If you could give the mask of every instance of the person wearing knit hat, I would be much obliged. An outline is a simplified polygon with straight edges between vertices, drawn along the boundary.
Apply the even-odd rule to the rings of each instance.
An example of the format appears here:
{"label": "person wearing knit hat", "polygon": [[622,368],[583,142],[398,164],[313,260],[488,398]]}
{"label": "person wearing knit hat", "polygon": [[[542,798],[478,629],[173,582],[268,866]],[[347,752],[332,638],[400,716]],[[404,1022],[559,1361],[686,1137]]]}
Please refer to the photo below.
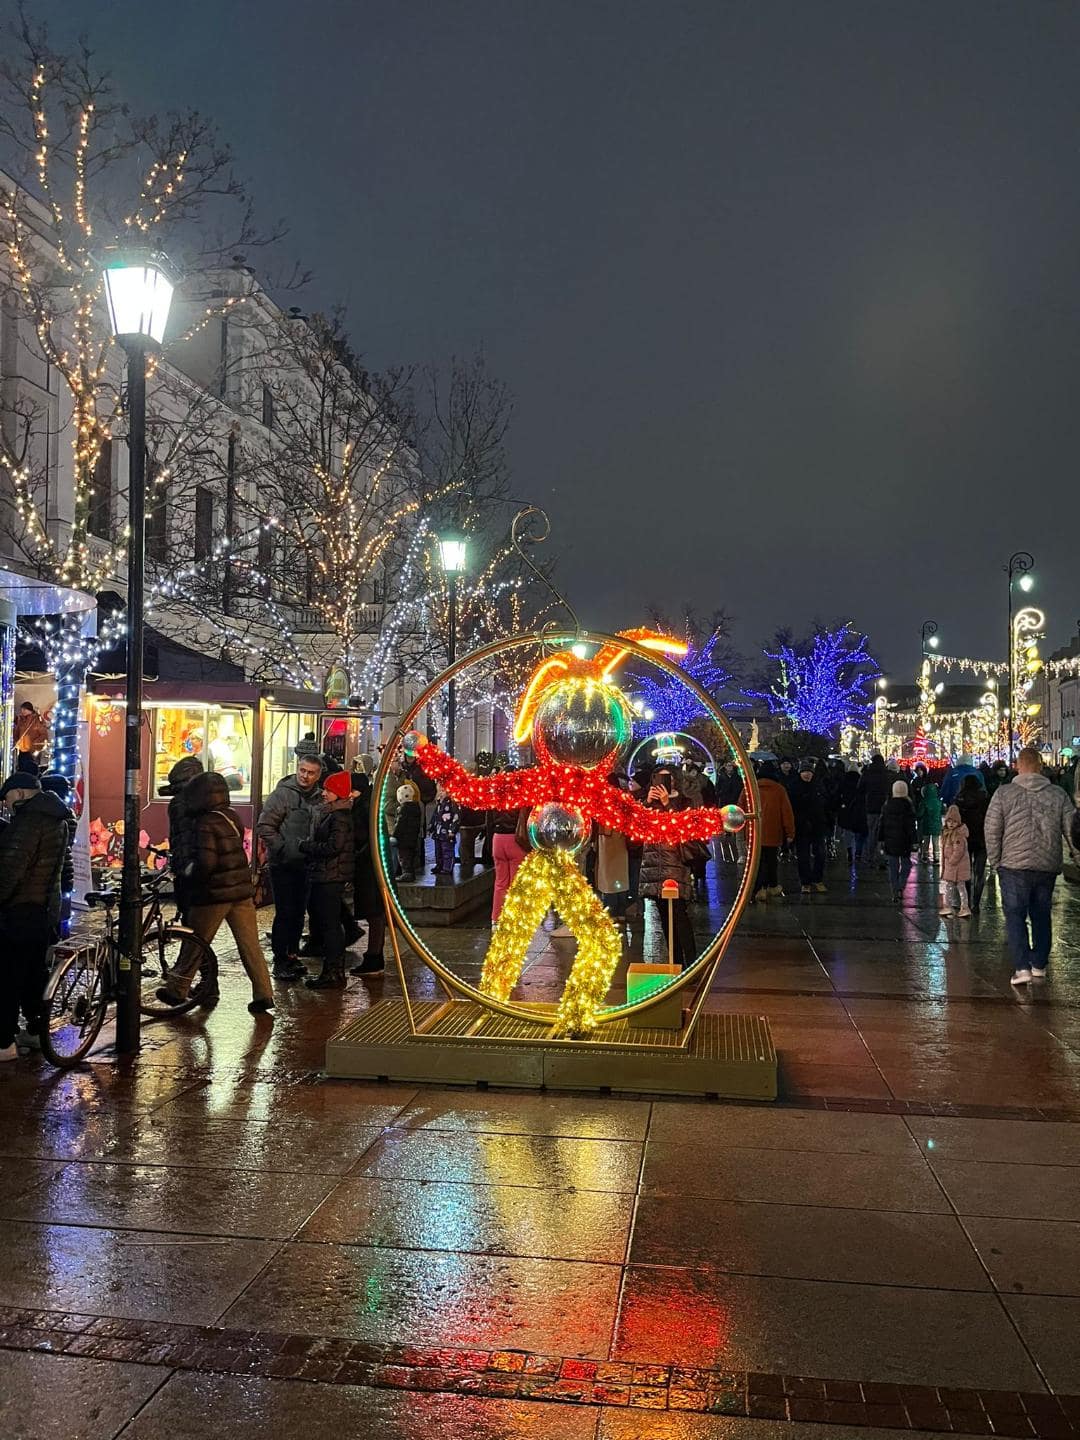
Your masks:
{"label": "person wearing knit hat", "polygon": [[917,831],[915,811],[908,794],[908,784],[898,779],[891,786],[891,796],[882,807],[879,840],[885,853],[887,870],[894,903],[899,903],[912,866],[912,854],[917,842]]}
{"label": "person wearing knit hat", "polygon": [[320,750],[313,731],[308,731],[304,736],[293,748],[293,752],[297,759],[313,759],[320,760]]}
{"label": "person wearing knit hat", "polygon": [[345,987],[346,919],[356,925],[344,902],[345,887],[352,880],[354,867],[353,800],[350,778],[343,770],[327,777],[323,789],[325,803],[319,811],[311,838],[300,842],[300,851],[309,863],[310,883],[308,906],[312,936],[318,938],[318,947],[323,957],[321,973],[304,981],[307,987],[314,990]]}

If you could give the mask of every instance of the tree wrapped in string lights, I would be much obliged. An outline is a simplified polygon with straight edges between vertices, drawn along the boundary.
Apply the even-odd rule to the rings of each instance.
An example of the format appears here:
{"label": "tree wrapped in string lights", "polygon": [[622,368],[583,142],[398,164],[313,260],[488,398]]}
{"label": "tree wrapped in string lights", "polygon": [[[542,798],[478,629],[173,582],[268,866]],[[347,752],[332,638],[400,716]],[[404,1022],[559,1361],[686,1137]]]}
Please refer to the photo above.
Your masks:
{"label": "tree wrapped in string lights", "polygon": [[[665,633],[680,634],[686,645],[686,653],[678,660],[679,668],[709,695],[718,701],[733,687],[738,659],[730,643],[730,622],[724,611],[718,611],[703,624],[691,608],[686,607],[681,626],[673,626],[657,612],[650,617],[657,629]],[[638,703],[634,729],[640,736],[657,732],[694,733],[693,728],[701,725],[701,707],[691,691],[677,679],[640,669],[628,674],[626,687]],[[736,698],[725,700],[725,709],[740,709],[746,703]]]}
{"label": "tree wrapped in string lights", "polygon": [[791,728],[834,737],[842,727],[867,728],[872,706],[867,687],[881,672],[869,649],[867,637],[855,631],[850,621],[834,629],[819,628],[803,642],[793,642],[789,632],[779,632],[775,649],[763,651],[772,666],[767,689],[746,691],[747,698],[765,701],[771,713],[784,716]]}
{"label": "tree wrapped in string lights", "polygon": [[[214,254],[195,227],[212,210],[222,248],[252,239],[248,202],[231,173],[231,157],[205,120],[193,111],[162,122],[132,117],[86,49],[63,55],[51,47],[46,33],[22,18],[6,41],[6,63],[0,73],[0,128],[9,175],[0,183],[0,287],[7,317],[20,336],[28,373],[5,394],[0,432],[0,467],[9,476],[12,504],[5,508],[3,526],[32,574],[62,586],[94,594],[121,572],[126,560],[126,530],[118,524],[97,535],[103,487],[111,482],[111,440],[125,430],[121,369],[103,313],[100,262],[103,251],[128,244],[168,246],[175,259],[195,265],[210,263]],[[42,632],[47,660],[57,673],[59,697],[54,720],[54,742],[69,776],[75,759],[76,699],[84,671],[101,643],[64,619]],[[56,517],[57,441],[64,431],[70,432],[71,504]],[[197,305],[192,331],[207,324],[221,310],[212,302]],[[35,380],[37,369],[56,378],[61,390]]]}

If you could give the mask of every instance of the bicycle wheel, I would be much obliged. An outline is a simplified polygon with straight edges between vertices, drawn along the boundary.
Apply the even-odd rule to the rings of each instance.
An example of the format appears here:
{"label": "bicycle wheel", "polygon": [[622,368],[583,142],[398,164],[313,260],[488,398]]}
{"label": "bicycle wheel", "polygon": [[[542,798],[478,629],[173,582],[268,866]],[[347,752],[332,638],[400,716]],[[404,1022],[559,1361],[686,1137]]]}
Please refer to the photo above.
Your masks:
{"label": "bicycle wheel", "polygon": [[40,1040],[43,1054],[55,1067],[68,1068],[83,1058],[91,1048],[103,1025],[109,1002],[109,990],[105,960],[106,952],[103,945],[80,948],[57,956],[45,992]]}
{"label": "bicycle wheel", "polygon": [[[153,1018],[185,1013],[199,1006],[213,1003],[217,997],[217,960],[213,949],[186,927],[176,924],[158,927],[143,936],[140,1006],[142,1013]],[[193,952],[195,956],[195,978],[186,1000],[180,1005],[167,1005],[157,998],[156,991],[165,984],[170,970],[175,968],[185,947],[188,951],[186,958],[189,963]]]}

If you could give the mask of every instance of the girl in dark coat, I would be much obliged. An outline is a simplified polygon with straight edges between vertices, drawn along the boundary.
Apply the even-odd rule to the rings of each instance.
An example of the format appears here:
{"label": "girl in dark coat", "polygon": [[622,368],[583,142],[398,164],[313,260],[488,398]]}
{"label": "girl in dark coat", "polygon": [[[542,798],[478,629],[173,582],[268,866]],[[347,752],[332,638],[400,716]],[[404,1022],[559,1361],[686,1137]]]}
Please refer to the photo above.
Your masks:
{"label": "girl in dark coat", "polygon": [[[689,967],[697,957],[697,948],[687,904],[693,893],[693,884],[690,868],[684,859],[682,845],[669,846],[647,843],[643,848],[639,884],[639,893],[654,900],[658,909],[665,940],[668,940],[668,908],[671,903],[675,927],[673,951],[675,963]],[[653,773],[646,799],[649,808],[678,810],[686,807],[686,801],[675,792],[674,780],[670,770],[662,768]],[[674,880],[679,885],[679,898],[672,903],[661,897],[663,883],[668,880]]]}
{"label": "girl in dark coat", "polygon": [[859,771],[853,764],[844,775],[841,785],[838,821],[846,848],[848,864],[857,864],[861,861],[868,832],[868,825],[864,798]]}
{"label": "girl in dark coat", "polygon": [[955,803],[968,832],[968,846],[971,863],[971,908],[973,913],[979,912],[986,879],[986,865],[987,855],[985,835],[985,820],[989,802],[989,797],[984,786],[973,775],[965,777]]}
{"label": "girl in dark coat", "polygon": [[[229,926],[254,994],[248,1010],[255,1015],[274,1008],[269,970],[259,940],[250,862],[244,847],[243,823],[231,807],[229,789],[223,777],[211,772],[194,777],[185,788],[185,804],[194,826],[186,890],[188,922],[194,932],[210,946],[223,921]],[[186,998],[191,982],[196,956],[188,969],[183,952],[157,997],[164,1003],[180,1003]]]}
{"label": "girl in dark coat", "polygon": [[375,975],[384,973],[385,910],[375,871],[370,823],[370,785],[366,775],[352,777],[356,790],[353,808],[354,861],[353,877],[355,914],[367,924],[367,944],[362,961],[349,970],[355,975]]}

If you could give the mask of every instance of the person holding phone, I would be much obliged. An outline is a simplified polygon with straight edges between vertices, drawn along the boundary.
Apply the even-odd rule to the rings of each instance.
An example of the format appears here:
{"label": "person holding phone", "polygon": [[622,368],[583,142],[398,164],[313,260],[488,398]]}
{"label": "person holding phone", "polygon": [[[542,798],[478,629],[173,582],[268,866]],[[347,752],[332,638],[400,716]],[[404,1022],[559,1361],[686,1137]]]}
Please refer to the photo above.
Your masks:
{"label": "person holding phone", "polygon": [[[668,901],[660,899],[664,881],[675,881],[679,887],[679,897],[672,905],[674,932],[674,962],[689,967],[697,957],[697,947],[687,903],[693,896],[693,879],[681,844],[668,845],[658,842],[648,842],[643,847],[639,885],[639,893],[654,900],[666,942],[668,938]],[[672,772],[661,766],[652,775],[646,795],[646,803],[649,808],[676,811],[687,807],[688,802],[677,793]]]}

